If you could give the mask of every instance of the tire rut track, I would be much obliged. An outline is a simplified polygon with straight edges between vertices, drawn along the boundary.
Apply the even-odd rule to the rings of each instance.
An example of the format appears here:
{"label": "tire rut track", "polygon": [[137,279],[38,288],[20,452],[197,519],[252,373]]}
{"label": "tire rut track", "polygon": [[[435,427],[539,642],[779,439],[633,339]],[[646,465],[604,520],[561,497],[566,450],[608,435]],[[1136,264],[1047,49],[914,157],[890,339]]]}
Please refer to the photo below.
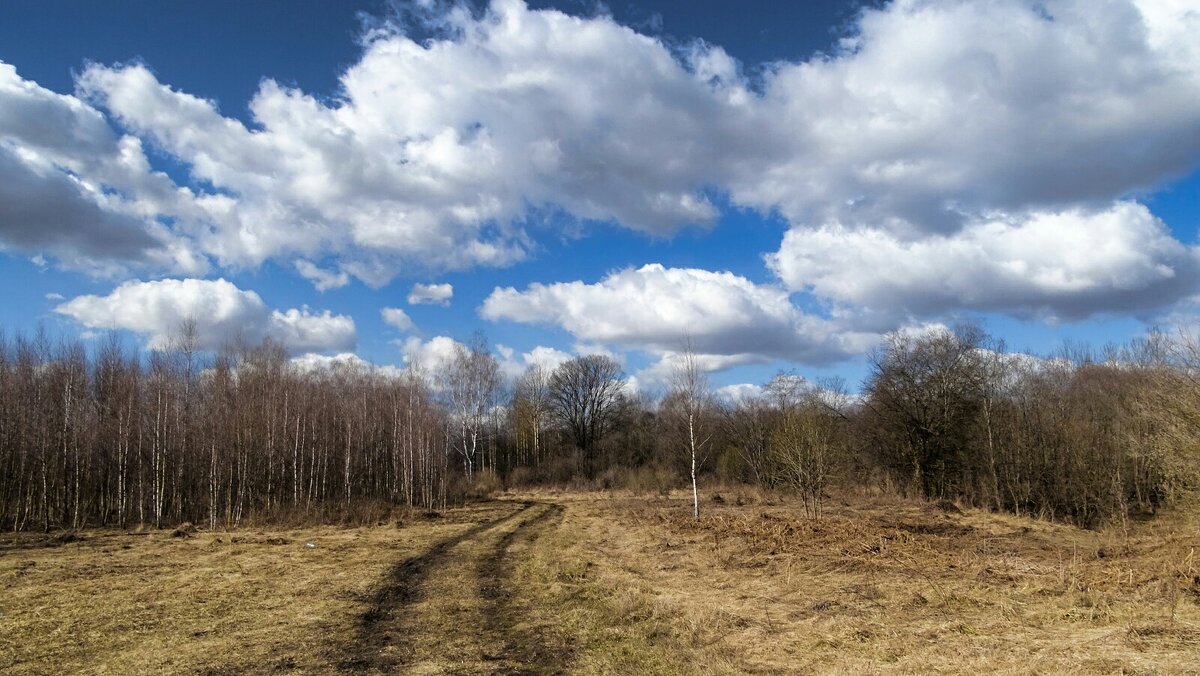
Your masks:
{"label": "tire rut track", "polygon": [[518,623],[519,618],[528,617],[528,608],[518,600],[514,582],[514,568],[510,551],[517,542],[523,540],[526,546],[532,546],[544,532],[557,526],[563,519],[564,507],[551,503],[532,503],[546,506],[540,513],[526,520],[499,539],[488,555],[480,560],[476,570],[484,613],[483,633],[494,649],[482,655],[483,660],[495,662],[492,674],[562,674],[573,657],[570,643],[559,638],[552,626],[525,626]]}
{"label": "tire rut track", "polygon": [[432,570],[458,546],[519,517],[538,503],[524,502],[520,508],[505,516],[478,524],[457,535],[441,540],[421,554],[403,559],[392,567],[383,586],[373,595],[370,608],[360,617],[354,640],[341,647],[338,665],[341,670],[361,672],[394,672],[412,660],[415,634],[403,612],[422,599],[423,587]]}

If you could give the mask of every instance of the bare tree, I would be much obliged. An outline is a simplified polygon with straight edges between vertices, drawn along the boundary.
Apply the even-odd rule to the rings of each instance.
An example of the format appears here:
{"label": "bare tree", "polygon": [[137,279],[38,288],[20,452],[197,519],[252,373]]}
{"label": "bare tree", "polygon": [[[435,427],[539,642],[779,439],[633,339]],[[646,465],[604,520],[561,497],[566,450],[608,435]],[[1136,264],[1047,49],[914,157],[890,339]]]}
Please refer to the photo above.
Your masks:
{"label": "bare tree", "polygon": [[801,495],[807,516],[820,519],[824,493],[839,460],[846,454],[845,411],[847,398],[840,382],[830,381],[823,385],[815,385],[792,378],[789,383],[789,396],[777,400],[779,404],[776,421],[771,432],[771,457],[772,469],[779,483],[791,487]]}
{"label": "bare tree", "polygon": [[[692,483],[694,517],[699,513],[698,478],[710,453],[727,447],[741,453],[754,478],[794,486],[812,515],[821,515],[823,488],[837,477],[882,477],[926,494],[1092,526],[1138,513],[1149,514],[1200,486],[1197,449],[1200,445],[1200,340],[1190,333],[1154,333],[1127,346],[1093,350],[1073,344],[1051,358],[1006,353],[977,328],[892,337],[873,357],[874,370],[860,402],[848,407],[844,389],[780,373],[758,397],[728,408],[718,422],[696,356],[687,350],[661,403],[624,395],[621,369],[607,357],[578,357],[553,372],[531,369],[518,382],[508,411],[498,405],[498,366],[481,338],[431,375],[358,364],[300,365],[275,343],[233,346],[213,356],[197,346],[200,320],[184,325],[169,348],[126,352],[115,334],[91,352],[83,342],[0,334],[0,525],[16,530],[198,521],[214,528],[278,514],[345,514],[379,500],[429,508],[446,504],[458,476],[543,462],[559,432],[585,453],[589,472],[614,466],[639,471],[610,474],[611,479],[669,488],[666,458],[686,463]],[[540,475],[559,481],[574,465],[550,463]],[[856,462],[854,474],[840,472],[848,460]],[[730,447],[717,442],[718,431],[729,437]],[[721,463],[715,471],[746,471]]]}
{"label": "bare tree", "polygon": [[867,385],[868,407],[875,421],[876,444],[892,452],[892,464],[899,471],[909,471],[913,481],[926,497],[950,497],[959,490],[982,403],[986,374],[982,359],[986,336],[977,325],[963,325],[953,331],[936,330],[920,336],[898,333],[888,336],[883,347],[870,355],[873,372]]}
{"label": "bare tree", "polygon": [[550,374],[545,367],[540,364],[530,365],[517,381],[513,391],[512,411],[518,437],[518,446],[523,446],[521,439],[523,435],[527,438],[529,451],[528,463],[536,466],[541,463],[543,430],[551,410],[550,389]]}
{"label": "bare tree", "polygon": [[608,430],[622,396],[624,380],[620,366],[612,358],[601,355],[586,355],[564,362],[552,374],[549,385],[550,406],[555,416],[564,426],[577,447],[585,453],[590,463],[593,446]]}
{"label": "bare tree", "polygon": [[696,355],[688,339],[672,373],[669,392],[664,401],[664,411],[673,422],[679,445],[687,459],[693,497],[693,517],[698,520],[700,515],[697,480],[697,476],[707,457],[712,437],[712,422],[714,410],[714,402],[706,375],[700,368]]}
{"label": "bare tree", "polygon": [[727,437],[750,471],[751,478],[756,485],[764,485],[769,479],[768,459],[770,434],[774,412],[766,397],[756,394],[743,397],[724,406],[721,419]]}
{"label": "bare tree", "polygon": [[469,347],[457,346],[454,357],[446,368],[444,384],[445,394],[456,431],[455,449],[463,456],[468,481],[473,478],[475,461],[499,387],[499,368],[495,357],[491,355],[482,336],[477,334]]}
{"label": "bare tree", "polygon": [[[205,370],[203,353],[190,347],[186,325],[169,349],[152,351],[145,360],[124,352],[115,334],[91,358],[78,340],[55,345],[43,333],[35,340],[0,338],[0,523],[15,529],[125,524],[131,519],[162,526],[184,520],[236,526],[249,515],[270,515],[288,502],[291,508],[337,502],[352,510],[357,500],[386,499],[429,507],[446,502],[446,416],[422,380],[411,373],[381,375],[368,368],[339,366],[303,371],[289,364],[280,345],[266,344],[222,351]],[[401,393],[403,413],[397,411],[395,392]]]}

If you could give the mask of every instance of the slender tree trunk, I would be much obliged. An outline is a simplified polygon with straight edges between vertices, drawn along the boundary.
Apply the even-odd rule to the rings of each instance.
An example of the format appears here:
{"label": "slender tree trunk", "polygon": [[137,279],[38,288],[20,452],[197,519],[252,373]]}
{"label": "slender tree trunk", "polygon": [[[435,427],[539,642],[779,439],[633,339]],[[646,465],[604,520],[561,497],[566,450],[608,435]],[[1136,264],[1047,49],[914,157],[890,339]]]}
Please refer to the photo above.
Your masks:
{"label": "slender tree trunk", "polygon": [[689,442],[691,462],[690,472],[693,496],[694,514],[694,520],[700,520],[697,480],[697,452],[694,421],[694,413],[688,413],[688,426]]}

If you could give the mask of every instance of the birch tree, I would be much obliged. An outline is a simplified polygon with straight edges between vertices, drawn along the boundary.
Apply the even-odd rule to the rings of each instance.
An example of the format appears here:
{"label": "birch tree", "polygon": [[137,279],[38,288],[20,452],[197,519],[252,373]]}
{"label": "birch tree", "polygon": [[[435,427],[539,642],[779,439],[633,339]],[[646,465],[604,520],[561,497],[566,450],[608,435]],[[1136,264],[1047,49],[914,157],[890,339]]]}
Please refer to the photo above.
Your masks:
{"label": "birch tree", "polygon": [[477,334],[469,346],[456,345],[454,357],[447,366],[444,380],[445,394],[455,428],[455,448],[463,458],[468,481],[473,479],[475,462],[499,385],[499,367],[495,357],[491,355],[482,336]]}
{"label": "birch tree", "polygon": [[522,434],[527,438],[529,451],[529,463],[535,466],[541,462],[543,431],[550,413],[550,374],[545,367],[540,364],[530,365],[517,381],[513,391],[512,409],[519,446]]}
{"label": "birch tree", "polygon": [[674,424],[677,443],[687,459],[693,498],[693,515],[696,520],[700,518],[697,476],[708,455],[713,429],[713,399],[707,377],[700,367],[695,353],[687,340],[684,351],[679,355],[672,374],[669,392],[664,401],[665,411]]}

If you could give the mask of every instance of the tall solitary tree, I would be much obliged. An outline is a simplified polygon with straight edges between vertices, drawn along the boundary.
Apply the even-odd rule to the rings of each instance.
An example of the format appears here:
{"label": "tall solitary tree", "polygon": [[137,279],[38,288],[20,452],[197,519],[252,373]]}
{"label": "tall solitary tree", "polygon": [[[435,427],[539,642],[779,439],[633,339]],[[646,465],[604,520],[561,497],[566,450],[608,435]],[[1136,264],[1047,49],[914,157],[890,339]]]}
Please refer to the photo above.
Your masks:
{"label": "tall solitary tree", "polygon": [[676,432],[677,443],[687,458],[693,495],[693,517],[699,520],[699,507],[697,475],[707,457],[712,435],[712,424],[714,403],[706,374],[700,368],[697,357],[688,340],[673,371],[669,393],[664,400],[664,409]]}

